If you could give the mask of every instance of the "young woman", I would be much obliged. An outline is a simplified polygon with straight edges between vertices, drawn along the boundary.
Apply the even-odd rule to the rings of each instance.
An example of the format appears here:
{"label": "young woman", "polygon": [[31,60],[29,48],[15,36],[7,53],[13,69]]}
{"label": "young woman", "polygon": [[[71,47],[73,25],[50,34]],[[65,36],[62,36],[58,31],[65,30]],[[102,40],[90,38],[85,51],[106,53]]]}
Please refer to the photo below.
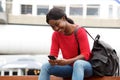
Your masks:
{"label": "young woman", "polygon": [[50,51],[50,55],[55,56],[57,59],[59,52],[59,50],[61,50],[63,58],[64,59],[58,59],[52,60],[50,59],[48,63],[43,64],[42,68],[41,66],[41,71],[39,76],[39,80],[50,80],[50,75],[53,75],[65,78],[71,77],[72,79],[73,80],[82,80],[85,78],[83,77],[88,77],[92,76],[92,67],[90,63],[88,61],[90,58],[90,49],[88,40],[86,32],[84,28],[82,26],[77,32],[77,36],[79,44],[80,48],[79,46],[80,53],[78,53],[78,44],[76,39],[75,38],[74,32],[77,27],[79,27],[79,25],[74,24],[73,20],[69,19],[62,9],[56,8],[55,7],[51,9],[46,16],[46,21],[51,27],[54,31],[52,35],[52,42]]}

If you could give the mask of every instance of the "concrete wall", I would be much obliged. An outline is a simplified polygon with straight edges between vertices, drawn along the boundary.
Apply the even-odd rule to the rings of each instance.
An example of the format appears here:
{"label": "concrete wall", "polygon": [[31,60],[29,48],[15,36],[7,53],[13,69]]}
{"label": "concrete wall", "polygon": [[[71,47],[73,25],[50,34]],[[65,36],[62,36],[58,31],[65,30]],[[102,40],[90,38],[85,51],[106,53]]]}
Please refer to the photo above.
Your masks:
{"label": "concrete wall", "polygon": [[[75,23],[83,26],[87,26],[98,27],[120,27],[120,19],[101,19],[93,17],[88,17],[84,18],[79,16],[74,17],[76,16],[70,16],[70,18],[74,20]],[[42,25],[47,25],[45,15],[41,16],[37,16],[25,15],[18,15],[20,16],[9,14],[8,20],[11,25],[11,23],[16,24],[27,24]]]}
{"label": "concrete wall", "polygon": [[[38,26],[22,25],[0,25],[0,54],[24,54],[22,55],[27,54],[49,54],[49,51],[51,43],[51,37],[53,30],[52,31],[51,27],[47,26]],[[100,39],[108,43],[114,48],[117,50],[118,54],[120,54],[120,43],[119,45],[120,38],[119,36],[120,32],[120,28],[86,28],[94,38],[98,33],[99,35],[100,33],[101,37]],[[89,37],[90,45],[92,49],[93,40]]]}

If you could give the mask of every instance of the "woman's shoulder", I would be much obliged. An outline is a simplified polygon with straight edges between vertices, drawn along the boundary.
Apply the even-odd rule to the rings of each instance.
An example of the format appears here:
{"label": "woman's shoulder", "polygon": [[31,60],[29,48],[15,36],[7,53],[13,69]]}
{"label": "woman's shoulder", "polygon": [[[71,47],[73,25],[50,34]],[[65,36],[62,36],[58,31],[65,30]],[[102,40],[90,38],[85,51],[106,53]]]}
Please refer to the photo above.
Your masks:
{"label": "woman's shoulder", "polygon": [[86,29],[84,27],[78,26],[78,29],[77,34],[80,36],[84,35],[85,33],[86,35]]}
{"label": "woman's shoulder", "polygon": [[85,31],[86,32],[85,28],[81,26],[78,26],[78,31],[80,32],[81,31]]}

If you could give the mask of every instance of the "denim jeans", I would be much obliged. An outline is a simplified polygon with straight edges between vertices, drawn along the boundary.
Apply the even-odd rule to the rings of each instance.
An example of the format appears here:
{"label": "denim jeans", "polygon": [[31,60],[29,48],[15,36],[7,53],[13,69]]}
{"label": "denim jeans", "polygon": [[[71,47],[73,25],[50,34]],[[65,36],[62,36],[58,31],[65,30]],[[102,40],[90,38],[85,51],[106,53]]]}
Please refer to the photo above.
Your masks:
{"label": "denim jeans", "polygon": [[84,77],[88,77],[92,76],[93,72],[92,73],[92,68],[91,64],[87,61],[83,60],[78,60],[74,62],[73,66],[68,65],[62,66],[57,65],[53,66],[52,67],[49,63],[43,64],[43,67],[42,65],[41,70],[38,80],[50,80],[50,75],[53,75],[66,78],[68,77],[72,77],[72,80],[84,80]]}

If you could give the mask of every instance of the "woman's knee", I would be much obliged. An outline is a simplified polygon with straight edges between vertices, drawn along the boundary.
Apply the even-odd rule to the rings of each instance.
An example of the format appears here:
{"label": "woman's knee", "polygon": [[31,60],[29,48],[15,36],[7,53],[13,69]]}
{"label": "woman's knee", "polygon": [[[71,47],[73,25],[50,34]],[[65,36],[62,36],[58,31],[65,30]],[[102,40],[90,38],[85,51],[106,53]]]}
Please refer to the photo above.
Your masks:
{"label": "woman's knee", "polygon": [[50,68],[50,63],[45,63],[41,66],[41,70]]}
{"label": "woman's knee", "polygon": [[75,61],[73,66],[74,68],[74,70],[78,71],[80,69],[85,71],[86,76],[88,76],[92,75],[92,68],[91,64],[87,61],[83,60],[78,60],[76,61]]}
{"label": "woman's knee", "polygon": [[83,60],[76,60],[73,65],[75,67],[80,66],[78,67],[82,66],[81,67],[85,64],[85,61]]}

